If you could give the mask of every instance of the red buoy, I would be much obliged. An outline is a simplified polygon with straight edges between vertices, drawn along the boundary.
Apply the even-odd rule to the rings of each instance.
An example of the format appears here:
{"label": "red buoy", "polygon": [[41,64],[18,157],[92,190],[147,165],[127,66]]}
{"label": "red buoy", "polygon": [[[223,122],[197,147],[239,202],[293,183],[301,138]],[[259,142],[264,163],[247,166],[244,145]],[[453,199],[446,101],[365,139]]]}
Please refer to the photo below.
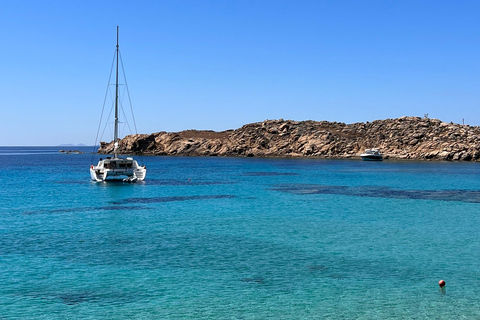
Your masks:
{"label": "red buoy", "polygon": [[444,280],[440,280],[439,283],[439,285],[442,289],[446,284]]}

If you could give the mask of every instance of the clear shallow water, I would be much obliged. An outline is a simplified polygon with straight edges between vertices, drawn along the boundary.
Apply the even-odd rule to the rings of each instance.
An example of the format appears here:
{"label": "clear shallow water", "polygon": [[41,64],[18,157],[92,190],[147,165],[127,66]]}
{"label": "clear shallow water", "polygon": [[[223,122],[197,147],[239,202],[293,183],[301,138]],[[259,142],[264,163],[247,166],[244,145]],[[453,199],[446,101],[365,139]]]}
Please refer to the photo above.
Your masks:
{"label": "clear shallow water", "polygon": [[[384,162],[380,163],[356,161],[231,158],[143,157],[148,169],[147,182],[134,184],[90,182],[88,169],[92,155],[59,154],[58,147],[0,147],[0,319],[307,319],[480,319],[480,251],[478,226],[480,221],[480,163]],[[439,292],[438,282],[441,278],[447,282],[446,293]]]}

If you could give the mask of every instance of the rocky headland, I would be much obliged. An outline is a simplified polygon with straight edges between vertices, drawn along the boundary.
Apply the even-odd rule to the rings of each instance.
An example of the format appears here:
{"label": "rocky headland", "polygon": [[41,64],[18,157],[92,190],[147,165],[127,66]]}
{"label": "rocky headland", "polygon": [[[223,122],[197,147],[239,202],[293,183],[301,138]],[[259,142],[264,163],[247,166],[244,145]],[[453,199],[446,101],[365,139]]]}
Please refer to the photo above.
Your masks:
{"label": "rocky headland", "polygon": [[[120,153],[127,154],[182,156],[229,156],[252,157],[296,157],[329,158],[356,158],[367,149],[377,148],[384,154],[385,158],[422,160],[471,161],[480,161],[480,127],[442,122],[437,119],[414,117],[403,117],[395,119],[377,120],[371,122],[348,124],[336,122],[316,121],[269,120],[245,125],[237,129],[218,132],[201,130],[189,130],[178,132],[160,132],[149,134],[128,135],[120,141]],[[98,153],[111,153],[113,149],[113,141],[109,143],[102,142]]]}
{"label": "rocky headland", "polygon": [[59,150],[60,153],[69,154],[83,154],[84,152],[77,150],[65,150],[61,149],[63,150]]}

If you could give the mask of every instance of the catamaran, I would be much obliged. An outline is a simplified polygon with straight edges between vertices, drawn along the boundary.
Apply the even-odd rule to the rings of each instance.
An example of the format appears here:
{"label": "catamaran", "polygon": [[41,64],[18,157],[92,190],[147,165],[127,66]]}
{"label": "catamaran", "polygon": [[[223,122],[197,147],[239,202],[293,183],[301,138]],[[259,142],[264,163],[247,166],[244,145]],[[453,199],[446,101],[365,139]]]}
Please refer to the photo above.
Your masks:
{"label": "catamaran", "polygon": [[137,161],[130,157],[123,158],[119,156],[119,143],[118,132],[119,120],[118,116],[119,102],[119,82],[118,78],[119,57],[119,29],[117,25],[117,40],[115,56],[116,68],[115,99],[115,111],[114,134],[114,147],[112,156],[107,156],[106,159],[100,159],[97,165],[91,165],[90,170],[91,179],[98,182],[110,180],[116,180],[121,179],[124,181],[132,182],[137,181],[143,181],[146,176],[146,166],[140,166]]}

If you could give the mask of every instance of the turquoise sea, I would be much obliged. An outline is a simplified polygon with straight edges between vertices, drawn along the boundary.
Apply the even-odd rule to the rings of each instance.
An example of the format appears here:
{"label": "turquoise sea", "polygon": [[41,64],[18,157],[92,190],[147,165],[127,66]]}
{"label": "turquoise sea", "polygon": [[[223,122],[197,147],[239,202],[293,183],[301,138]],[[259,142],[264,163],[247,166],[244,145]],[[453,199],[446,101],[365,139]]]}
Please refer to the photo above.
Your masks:
{"label": "turquoise sea", "polygon": [[[480,163],[335,160],[192,157],[142,157],[148,171],[145,183],[95,183],[90,181],[88,166],[100,156],[89,154],[61,154],[58,147],[0,147],[0,319],[480,319]],[[438,284],[439,279],[446,280],[446,290],[440,291]]]}

